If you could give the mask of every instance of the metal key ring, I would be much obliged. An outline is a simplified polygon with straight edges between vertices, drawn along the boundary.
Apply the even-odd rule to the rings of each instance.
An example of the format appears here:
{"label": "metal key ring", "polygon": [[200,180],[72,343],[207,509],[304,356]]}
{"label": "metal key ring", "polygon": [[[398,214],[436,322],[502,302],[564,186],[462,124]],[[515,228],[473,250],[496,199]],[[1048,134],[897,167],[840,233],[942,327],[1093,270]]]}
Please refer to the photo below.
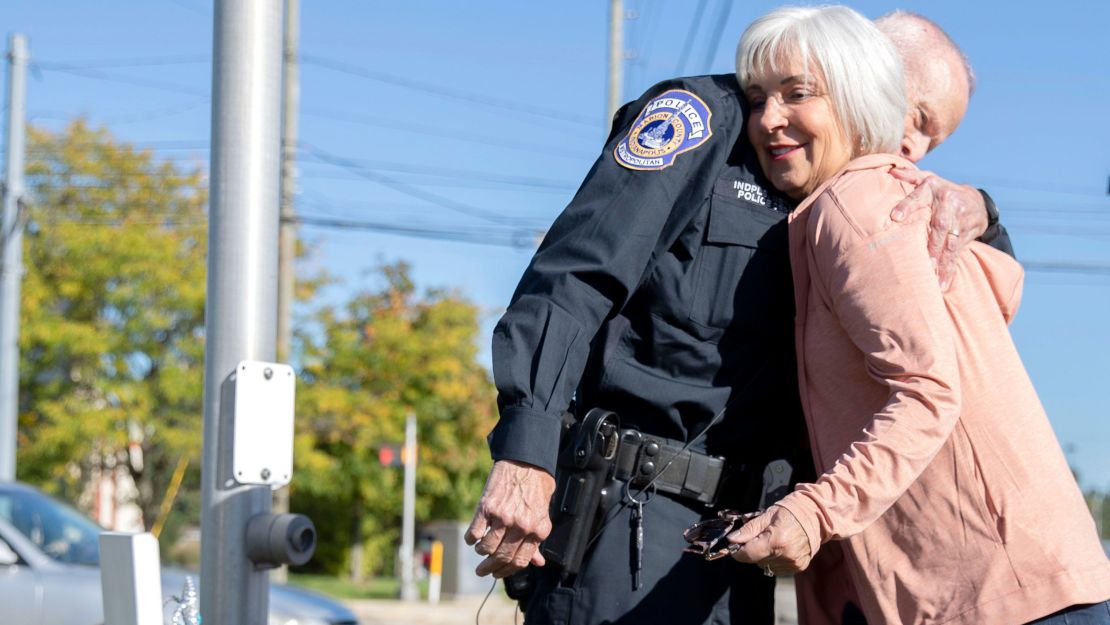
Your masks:
{"label": "metal key ring", "polygon": [[647,487],[651,490],[644,489],[639,491],[637,495],[642,495],[646,492],[647,494],[645,498],[641,500],[633,496],[630,491],[631,481],[623,483],[622,490],[622,500],[627,500],[629,504],[645,505],[651,501],[656,494],[656,487],[654,483],[650,483]]}

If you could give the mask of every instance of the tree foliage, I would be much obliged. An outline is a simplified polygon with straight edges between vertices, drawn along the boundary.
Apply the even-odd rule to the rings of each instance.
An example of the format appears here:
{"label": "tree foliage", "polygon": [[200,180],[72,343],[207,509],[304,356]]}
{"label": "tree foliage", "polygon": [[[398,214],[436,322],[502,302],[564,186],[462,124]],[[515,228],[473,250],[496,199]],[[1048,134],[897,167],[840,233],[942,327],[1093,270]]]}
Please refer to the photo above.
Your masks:
{"label": "tree foliage", "polygon": [[107,131],[76,121],[57,133],[30,129],[27,169],[29,222],[25,238],[20,341],[21,361],[18,476],[75,501],[95,471],[125,465],[139,487],[138,501],[148,528],[153,523],[174,466],[181,456],[199,457],[202,403],[203,343],[206,237],[206,193],[199,165],[187,172],[151,153],[114,140]]}
{"label": "tree foliage", "polygon": [[[176,464],[183,456],[193,460],[164,535],[199,518],[198,474],[203,416],[204,306],[206,259],[206,187],[199,165],[190,171],[114,139],[108,132],[77,121],[58,132],[30,129],[27,173],[30,220],[25,238],[20,342],[21,360],[18,477],[75,502],[98,470],[124,466],[139,485],[138,501],[147,527],[153,526]],[[416,292],[404,264],[384,266],[380,291],[355,294],[342,308],[323,307],[297,325],[300,354],[293,507],[310,514],[322,534],[315,567],[336,572],[354,567],[356,573],[387,570],[400,531],[402,470],[378,466],[378,446],[403,441],[405,416],[411,412],[419,418],[418,520],[463,519],[472,511],[490,463],[483,439],[494,419],[493,390],[486,371],[477,362],[478,309],[453,292]],[[298,281],[298,299],[311,298],[322,279]]]}
{"label": "tree foliage", "polygon": [[335,572],[349,569],[355,578],[366,572],[388,572],[399,533],[402,507],[402,469],[380,466],[377,453],[382,444],[403,442],[406,414],[417,415],[419,448],[416,511],[418,521],[467,518],[472,512],[490,464],[484,438],[494,419],[493,389],[486,371],[476,361],[477,308],[457,295],[439,290],[417,295],[404,263],[383,268],[384,287],[380,291],[357,294],[341,312],[325,307],[316,316],[317,332],[303,334],[304,352],[303,384],[298,393],[298,433],[292,507],[308,513],[316,522],[322,538],[316,566]]}

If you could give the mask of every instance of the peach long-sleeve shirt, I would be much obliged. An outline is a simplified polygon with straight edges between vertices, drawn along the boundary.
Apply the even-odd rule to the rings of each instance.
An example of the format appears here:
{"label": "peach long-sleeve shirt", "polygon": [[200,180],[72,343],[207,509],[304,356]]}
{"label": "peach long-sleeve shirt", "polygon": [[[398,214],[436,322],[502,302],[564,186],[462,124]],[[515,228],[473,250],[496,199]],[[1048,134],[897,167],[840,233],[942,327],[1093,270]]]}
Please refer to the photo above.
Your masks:
{"label": "peach long-sleeve shirt", "polygon": [[[795,287],[799,382],[816,465],[823,474],[815,483],[802,485],[779,503],[800,520],[816,556],[813,568],[797,578],[802,623],[838,623],[842,607],[829,597],[852,590],[869,623],[1025,623],[1068,606],[1110,599],[1110,565],[1101,548],[1092,520],[1006,327],[1019,303],[1023,273],[1013,258],[976,242],[960,258],[952,288],[942,294],[926,251],[926,219],[900,225],[889,220],[890,209],[910,190],[887,173],[893,166],[912,167],[909,162],[891,155],[871,155],[854,160],[807,199],[790,217],[790,251]],[[841,547],[818,551],[829,540]]]}

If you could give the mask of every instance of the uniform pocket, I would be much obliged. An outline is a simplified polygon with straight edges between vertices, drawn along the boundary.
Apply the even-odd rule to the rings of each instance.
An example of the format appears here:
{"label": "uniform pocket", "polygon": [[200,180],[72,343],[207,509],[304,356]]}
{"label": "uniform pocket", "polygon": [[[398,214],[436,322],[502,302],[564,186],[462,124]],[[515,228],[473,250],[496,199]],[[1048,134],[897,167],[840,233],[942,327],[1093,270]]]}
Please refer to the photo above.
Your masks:
{"label": "uniform pocket", "polygon": [[547,598],[546,610],[536,622],[543,624],[548,623],[552,625],[570,625],[573,614],[573,605],[576,595],[576,590],[561,587],[553,589]]}
{"label": "uniform pocket", "polygon": [[783,296],[790,293],[790,278],[785,215],[714,193],[710,201],[709,221],[705,233],[705,239],[695,259],[693,295],[690,302],[689,318],[694,324],[722,330],[735,323],[758,325],[777,313],[789,314],[789,310],[782,311]]}

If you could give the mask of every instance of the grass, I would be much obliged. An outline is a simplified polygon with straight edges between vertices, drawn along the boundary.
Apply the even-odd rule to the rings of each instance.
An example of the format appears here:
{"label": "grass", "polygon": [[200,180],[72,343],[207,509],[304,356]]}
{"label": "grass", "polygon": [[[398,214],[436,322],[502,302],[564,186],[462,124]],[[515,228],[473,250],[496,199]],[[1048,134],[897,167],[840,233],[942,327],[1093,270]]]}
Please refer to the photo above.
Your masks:
{"label": "grass", "polygon": [[[313,574],[289,574],[289,583],[322,593],[338,599],[365,599],[390,600],[399,598],[400,581],[398,578],[386,577],[369,578],[359,583],[333,576]],[[427,588],[427,581],[417,581],[420,597],[426,596]]]}

